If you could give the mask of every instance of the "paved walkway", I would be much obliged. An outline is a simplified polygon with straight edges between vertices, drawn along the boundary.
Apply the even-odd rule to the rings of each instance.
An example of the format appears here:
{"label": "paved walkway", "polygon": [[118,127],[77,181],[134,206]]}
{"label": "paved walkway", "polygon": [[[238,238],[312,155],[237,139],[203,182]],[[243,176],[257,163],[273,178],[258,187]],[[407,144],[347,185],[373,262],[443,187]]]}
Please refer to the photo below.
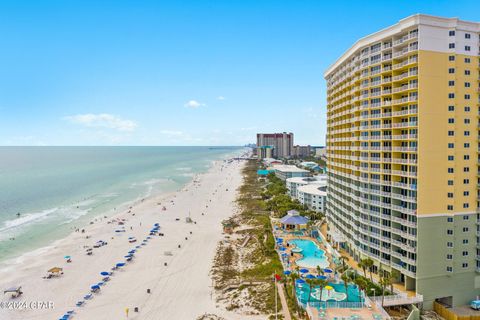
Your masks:
{"label": "paved walkway", "polygon": [[291,320],[291,316],[289,310],[288,305],[283,288],[283,284],[278,282],[276,283],[277,287],[278,296],[279,296],[282,307],[282,311],[284,319],[285,320]]}

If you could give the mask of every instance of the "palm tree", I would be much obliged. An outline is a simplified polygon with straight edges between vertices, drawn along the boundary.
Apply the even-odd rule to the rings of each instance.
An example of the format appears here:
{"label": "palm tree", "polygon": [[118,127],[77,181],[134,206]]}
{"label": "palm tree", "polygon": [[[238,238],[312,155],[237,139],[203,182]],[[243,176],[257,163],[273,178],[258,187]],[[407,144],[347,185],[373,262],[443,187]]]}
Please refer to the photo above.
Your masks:
{"label": "palm tree", "polygon": [[313,286],[315,282],[314,279],[306,279],[306,283],[308,284],[309,288],[309,292],[307,302],[307,307],[310,301],[312,289],[312,285]]}
{"label": "palm tree", "polygon": [[399,278],[400,274],[400,272],[394,269],[392,269],[390,273],[391,282],[390,285],[390,290],[392,295],[394,292],[394,290],[393,285],[395,281]]}
{"label": "palm tree", "polygon": [[292,283],[292,297],[295,297],[296,281],[299,277],[298,273],[294,272],[293,271],[290,275],[290,279]]}
{"label": "palm tree", "polygon": [[382,289],[382,307],[384,304],[385,293],[385,289],[390,283],[390,278],[388,277],[381,277],[379,283]]}
{"label": "palm tree", "polygon": [[323,275],[324,275],[324,272],[322,268],[321,268],[318,264],[316,268],[317,274],[318,276]]}
{"label": "palm tree", "polygon": [[362,302],[362,296],[361,291],[366,289],[367,285],[367,281],[363,278],[359,277],[356,277],[354,281],[357,286],[359,293],[360,302]]}
{"label": "palm tree", "polygon": [[349,276],[347,275],[349,274],[343,273],[341,277],[341,278],[344,283],[345,289],[347,300],[348,302],[348,285],[351,280]]}
{"label": "palm tree", "polygon": [[346,262],[350,260],[349,259],[347,256],[340,256],[339,260],[341,261],[343,269],[341,270],[345,271],[346,269],[345,270],[346,266]]}
{"label": "palm tree", "polygon": [[370,274],[370,279],[373,283],[372,271],[372,268],[374,264],[374,261],[370,258],[366,258],[364,262],[366,266],[367,269],[368,267]]}
{"label": "palm tree", "polygon": [[366,264],[366,259],[361,259],[359,263],[358,262],[358,267],[360,267],[363,271],[365,279],[367,277],[366,272],[367,265]]}
{"label": "palm tree", "polygon": [[320,293],[319,300],[321,303],[322,299],[323,291],[324,287],[326,287],[328,285],[328,281],[323,279],[318,279],[317,284],[318,285],[320,289]]}

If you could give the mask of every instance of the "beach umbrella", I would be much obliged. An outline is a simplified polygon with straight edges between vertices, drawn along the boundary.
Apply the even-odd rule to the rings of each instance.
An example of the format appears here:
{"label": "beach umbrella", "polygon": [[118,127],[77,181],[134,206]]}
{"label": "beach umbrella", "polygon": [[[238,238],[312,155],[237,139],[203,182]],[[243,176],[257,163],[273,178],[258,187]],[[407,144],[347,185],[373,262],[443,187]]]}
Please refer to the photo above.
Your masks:
{"label": "beach umbrella", "polygon": [[159,227],[160,226],[159,223],[155,223],[154,225],[155,227]]}
{"label": "beach umbrella", "polygon": [[288,256],[288,254],[287,253],[283,253],[280,255],[284,256]]}
{"label": "beach umbrella", "polygon": [[323,275],[318,275],[317,278],[320,279],[324,280],[328,278],[327,277]]}
{"label": "beach umbrella", "polygon": [[127,239],[132,240],[130,239],[135,239],[135,237],[130,237]]}
{"label": "beach umbrella", "polygon": [[309,271],[310,270],[303,268],[305,269],[302,269],[298,270],[302,273],[308,273]]}
{"label": "beach umbrella", "polygon": [[305,283],[305,280],[301,279],[297,279],[296,282],[297,284],[301,284]]}
{"label": "beach umbrella", "polygon": [[111,274],[108,272],[104,271],[99,273],[101,274],[100,275],[104,276],[108,276]]}
{"label": "beach umbrella", "polygon": [[323,271],[326,273],[331,273],[334,271],[328,268],[325,268]]}
{"label": "beach umbrella", "polygon": [[137,251],[135,250],[131,250],[127,253],[132,254],[133,254]]}
{"label": "beach umbrella", "polygon": [[134,256],[130,255],[127,255],[123,257],[127,258],[132,258]]}
{"label": "beach umbrella", "polygon": [[149,237],[148,235],[146,239],[151,239],[150,235]]}
{"label": "beach umbrella", "polygon": [[286,275],[290,275],[291,273],[291,271],[287,270],[283,272],[285,276]]}
{"label": "beach umbrella", "polygon": [[102,281],[97,284],[99,286],[103,286],[105,283]]}
{"label": "beach umbrella", "polygon": [[279,249],[280,251],[284,251],[287,249],[284,247],[280,247]]}
{"label": "beach umbrella", "polygon": [[64,256],[64,259],[70,259],[72,257],[70,256],[66,255],[68,256]]}
{"label": "beach umbrella", "polygon": [[116,267],[121,267],[125,266],[125,263],[121,262],[123,263],[118,263],[117,262]]}
{"label": "beach umbrella", "polygon": [[306,277],[308,279],[315,279],[315,276],[311,274],[307,274]]}
{"label": "beach umbrella", "polygon": [[91,288],[92,290],[96,290],[100,289],[100,286],[96,284],[94,285],[92,285]]}
{"label": "beach umbrella", "polygon": [[137,246],[134,248],[138,249],[142,247],[141,246]]}

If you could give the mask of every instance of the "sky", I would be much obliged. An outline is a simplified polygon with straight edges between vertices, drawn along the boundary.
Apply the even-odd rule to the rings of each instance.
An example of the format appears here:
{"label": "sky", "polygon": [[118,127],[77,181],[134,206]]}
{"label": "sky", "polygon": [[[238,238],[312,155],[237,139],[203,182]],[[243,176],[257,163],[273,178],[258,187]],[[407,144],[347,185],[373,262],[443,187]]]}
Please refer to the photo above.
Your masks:
{"label": "sky", "polygon": [[324,70],[359,38],[386,27],[409,15],[420,13],[480,21],[479,1],[426,0],[370,1],[243,0],[193,1],[93,1],[1,0],[0,8],[0,145],[240,145],[255,142],[256,132],[294,132],[296,144],[324,145],[326,131]]}

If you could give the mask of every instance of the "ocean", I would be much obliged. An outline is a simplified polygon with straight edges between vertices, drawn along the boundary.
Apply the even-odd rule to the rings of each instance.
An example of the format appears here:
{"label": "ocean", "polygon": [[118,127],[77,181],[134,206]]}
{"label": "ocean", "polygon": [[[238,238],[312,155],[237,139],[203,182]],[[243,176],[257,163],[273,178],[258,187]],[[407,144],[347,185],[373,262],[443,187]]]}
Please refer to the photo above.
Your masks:
{"label": "ocean", "polygon": [[181,147],[0,147],[0,262],[19,256],[24,253],[46,246],[70,233],[73,228],[85,225],[95,216],[114,214],[118,209],[148,196],[177,190],[190,181],[194,175],[208,170],[214,160],[224,159],[242,153],[243,148]]}

